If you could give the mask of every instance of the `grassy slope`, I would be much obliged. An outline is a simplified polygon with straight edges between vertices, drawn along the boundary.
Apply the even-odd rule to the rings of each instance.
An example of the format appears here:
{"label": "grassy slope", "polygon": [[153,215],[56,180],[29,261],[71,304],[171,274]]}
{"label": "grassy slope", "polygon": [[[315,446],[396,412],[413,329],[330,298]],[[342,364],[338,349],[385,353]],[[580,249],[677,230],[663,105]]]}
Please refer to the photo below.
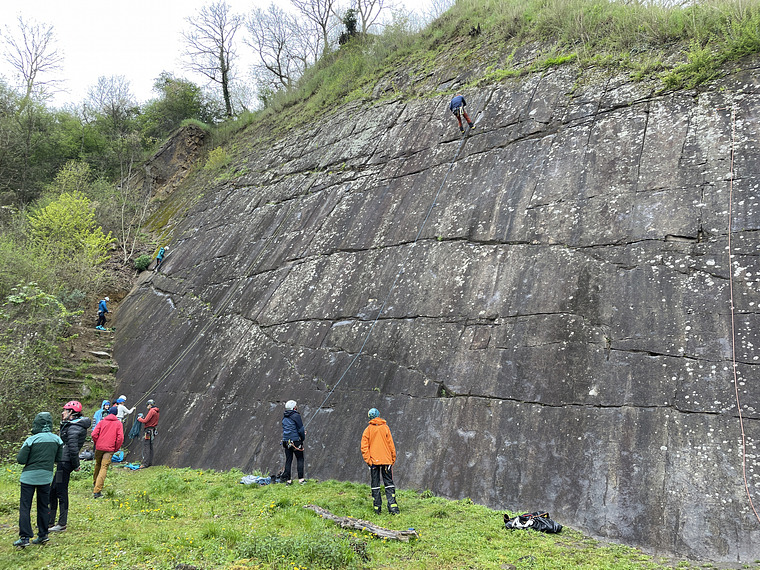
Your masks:
{"label": "grassy slope", "polygon": [[[320,569],[324,568],[461,569],[650,569],[663,567],[633,548],[603,545],[567,528],[558,535],[547,535],[531,531],[505,531],[501,514],[466,500],[450,501],[415,491],[399,491],[400,516],[373,515],[369,486],[335,481],[311,482],[304,486],[247,486],[239,484],[242,472],[220,472],[156,467],[141,472],[112,466],[106,481],[104,499],[91,499],[92,462],[85,462],[71,483],[68,531],[52,534],[50,544],[19,551],[10,546],[17,537],[19,465],[4,465],[0,474],[0,569],[95,569],[99,568],[170,569],[186,563],[186,568]],[[422,538],[409,543],[379,540],[359,532],[344,530],[302,506],[311,503],[327,508],[336,515],[366,519],[391,529],[415,528]]]}

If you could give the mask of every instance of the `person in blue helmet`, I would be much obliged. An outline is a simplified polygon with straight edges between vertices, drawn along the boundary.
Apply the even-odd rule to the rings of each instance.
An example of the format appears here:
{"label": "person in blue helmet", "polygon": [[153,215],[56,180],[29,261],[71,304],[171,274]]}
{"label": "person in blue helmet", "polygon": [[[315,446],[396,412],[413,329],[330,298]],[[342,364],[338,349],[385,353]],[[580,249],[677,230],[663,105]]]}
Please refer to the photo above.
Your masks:
{"label": "person in blue helmet", "polygon": [[474,128],[474,124],[465,109],[466,105],[466,99],[460,94],[456,94],[452,99],[450,103],[450,111],[454,114],[457,119],[460,132],[464,133],[464,129],[461,116],[463,116],[472,130]]}
{"label": "person in blue helmet", "polygon": [[381,479],[385,489],[388,510],[391,515],[399,514],[399,508],[396,500],[395,485],[393,481],[392,468],[396,458],[396,448],[390,430],[385,420],[379,417],[379,411],[375,408],[371,408],[368,413],[369,424],[363,433],[361,441],[361,452],[364,460],[370,468],[372,493],[375,513],[380,515],[382,508]]}
{"label": "person in blue helmet", "polygon": [[297,409],[297,402],[293,400],[288,400],[285,405],[285,410],[282,422],[283,433],[282,440],[282,445],[285,451],[286,459],[283,475],[282,476],[287,478],[286,484],[292,484],[291,473],[293,456],[295,455],[297,462],[297,470],[300,484],[305,484],[304,471],[304,451],[305,429],[300,415]]}

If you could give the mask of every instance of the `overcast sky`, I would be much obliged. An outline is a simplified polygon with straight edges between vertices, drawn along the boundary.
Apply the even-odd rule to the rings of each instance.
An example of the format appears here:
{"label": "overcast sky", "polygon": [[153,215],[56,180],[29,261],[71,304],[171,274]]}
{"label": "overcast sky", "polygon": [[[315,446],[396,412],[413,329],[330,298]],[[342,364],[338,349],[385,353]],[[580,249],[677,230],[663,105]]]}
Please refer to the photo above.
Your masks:
{"label": "overcast sky", "polygon": [[[195,77],[183,70],[180,56],[184,47],[181,32],[188,29],[186,18],[197,14],[200,8],[212,4],[214,0],[133,0],[121,2],[110,0],[0,0],[0,34],[5,34],[7,25],[12,31],[18,28],[17,21],[19,14],[25,21],[53,25],[57,48],[64,58],[62,71],[59,78],[65,79],[61,86],[67,91],[56,94],[53,103],[57,107],[69,102],[78,103],[85,99],[89,88],[97,83],[98,77],[123,76],[130,81],[132,92],[140,103],[157,96],[151,91],[154,81],[162,71],[169,71],[179,77],[184,77],[200,85],[206,85],[201,76]],[[266,8],[271,0],[225,0],[235,13],[249,14],[255,7]],[[422,12],[429,8],[431,0],[396,0],[397,4],[403,5],[408,11]],[[12,83],[11,70],[4,58],[0,58],[0,74]],[[276,5],[285,7],[290,4],[285,0],[276,0]],[[241,43],[237,51],[242,52],[244,47]]]}

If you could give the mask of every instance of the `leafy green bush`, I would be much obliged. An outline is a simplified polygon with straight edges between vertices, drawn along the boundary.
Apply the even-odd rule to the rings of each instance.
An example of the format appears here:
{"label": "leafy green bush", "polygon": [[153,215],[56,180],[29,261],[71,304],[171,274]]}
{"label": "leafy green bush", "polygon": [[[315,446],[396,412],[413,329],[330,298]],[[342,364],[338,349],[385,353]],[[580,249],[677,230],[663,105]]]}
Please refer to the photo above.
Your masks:
{"label": "leafy green bush", "polygon": [[204,170],[213,171],[220,170],[227,167],[230,162],[230,158],[226,150],[222,147],[217,147],[209,152],[206,162],[204,166]]}
{"label": "leafy green bush", "polygon": [[138,257],[134,262],[136,270],[141,272],[146,270],[149,266],[152,260],[151,256],[144,254]]}
{"label": "leafy green bush", "polygon": [[56,199],[43,206],[35,207],[29,215],[30,233],[33,248],[38,251],[52,253],[54,257],[60,260],[76,256],[81,252],[93,266],[108,260],[110,246],[114,241],[110,233],[106,236],[96,223],[90,200],[78,190],[64,192]]}

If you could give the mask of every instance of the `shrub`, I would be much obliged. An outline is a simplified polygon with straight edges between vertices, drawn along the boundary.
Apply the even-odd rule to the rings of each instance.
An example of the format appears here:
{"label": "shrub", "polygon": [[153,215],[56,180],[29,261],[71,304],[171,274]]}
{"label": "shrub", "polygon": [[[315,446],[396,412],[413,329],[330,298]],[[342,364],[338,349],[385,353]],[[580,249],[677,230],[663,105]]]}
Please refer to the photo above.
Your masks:
{"label": "shrub", "polygon": [[136,258],[134,262],[136,270],[140,272],[145,271],[151,263],[152,259],[149,255],[144,254]]}
{"label": "shrub", "polygon": [[114,240],[110,233],[105,235],[100,227],[96,225],[94,212],[89,199],[81,191],[65,192],[45,206],[38,207],[29,214],[30,236],[34,249],[52,253],[56,259],[63,260],[76,256],[82,251],[93,266],[101,263],[109,257],[109,249]]}

